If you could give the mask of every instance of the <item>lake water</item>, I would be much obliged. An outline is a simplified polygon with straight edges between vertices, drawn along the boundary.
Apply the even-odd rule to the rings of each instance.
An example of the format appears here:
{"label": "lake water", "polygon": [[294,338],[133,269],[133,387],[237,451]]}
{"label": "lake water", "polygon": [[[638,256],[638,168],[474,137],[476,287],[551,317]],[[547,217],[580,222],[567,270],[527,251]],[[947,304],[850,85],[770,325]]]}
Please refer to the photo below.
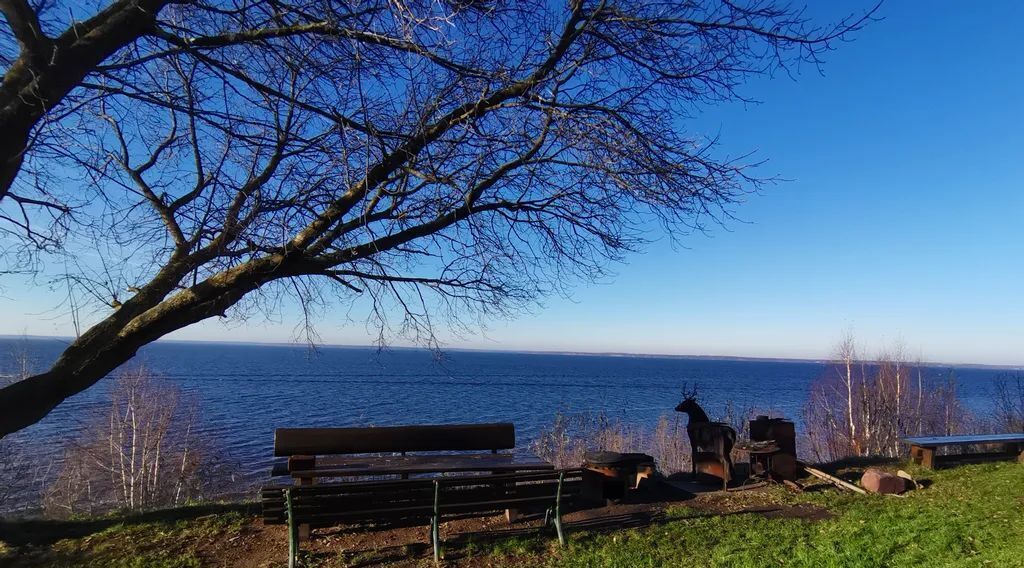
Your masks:
{"label": "lake water", "polygon": [[[250,478],[262,478],[269,469],[274,428],[289,426],[336,426],[492,422],[513,422],[522,448],[559,412],[604,412],[612,418],[652,426],[660,414],[674,410],[683,382],[696,384],[714,416],[727,401],[797,419],[811,383],[825,371],[824,364],[813,362],[749,361],[694,358],[448,351],[440,360],[425,350],[327,347],[312,351],[306,347],[174,342],[159,342],[142,349],[134,362],[144,364],[162,380],[172,382],[199,401],[203,432],[217,441]],[[64,403],[42,422],[19,434],[21,441],[30,443],[42,453],[56,452],[81,424],[85,410],[106,404],[112,380],[108,379]],[[27,352],[35,370],[43,369],[62,351],[64,340],[0,339],[0,373],[12,374],[17,352]],[[973,410],[984,413],[996,369],[966,368],[955,370],[962,398]],[[932,377],[948,377],[949,368],[930,368]]]}

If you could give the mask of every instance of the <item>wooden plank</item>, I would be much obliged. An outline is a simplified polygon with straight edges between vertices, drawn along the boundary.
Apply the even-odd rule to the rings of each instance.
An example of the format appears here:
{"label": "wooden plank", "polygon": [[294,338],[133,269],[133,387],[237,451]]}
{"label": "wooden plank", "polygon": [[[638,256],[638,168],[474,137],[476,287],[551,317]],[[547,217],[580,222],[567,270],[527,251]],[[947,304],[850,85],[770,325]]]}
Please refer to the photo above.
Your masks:
{"label": "wooden plank", "polygon": [[511,472],[529,470],[550,471],[554,469],[553,465],[534,456],[529,456],[506,454],[457,454],[451,455],[396,456],[336,458],[332,460],[325,458],[318,461],[314,469],[289,472],[294,477],[356,477],[376,475],[387,475],[492,471]]}
{"label": "wooden plank", "polygon": [[979,444],[996,443],[1017,443],[1024,442],[1024,433],[1006,433],[1002,434],[966,435],[940,436],[931,436],[909,437],[903,438],[904,441],[915,446],[926,447]]}
{"label": "wooden plank", "polygon": [[920,465],[927,469],[934,469],[936,449],[933,447],[926,447],[918,446],[918,455],[920,459]]}
{"label": "wooden plank", "polygon": [[[293,510],[302,511],[321,509],[373,509],[386,507],[399,507],[404,504],[425,503],[432,503],[433,495],[427,492],[404,494],[338,495],[309,497],[293,502]],[[558,484],[524,484],[508,490],[500,487],[482,487],[442,493],[442,503],[453,504],[492,501],[499,501],[506,498],[554,497]],[[579,484],[575,486],[563,487],[563,495],[573,495],[580,492]]]}
{"label": "wooden plank", "polygon": [[[294,511],[297,520],[302,523],[314,526],[321,526],[325,523],[359,519],[374,519],[386,517],[398,518],[430,516],[433,510],[433,502],[429,504],[403,504],[395,507],[387,506],[359,510],[343,509],[330,509]],[[542,504],[553,504],[555,496],[553,491],[548,497],[514,497],[477,502],[470,502],[446,504],[442,501],[440,508],[443,513],[474,513],[497,512],[509,507]]]}
{"label": "wooden plank", "polygon": [[514,425],[510,423],[490,424],[440,425],[354,428],[280,428],[275,431],[274,456],[287,456],[295,454],[320,455],[349,454],[384,452],[448,451],[466,450],[471,451],[510,449],[515,448],[515,436]]}
{"label": "wooden plank", "polygon": [[805,470],[812,475],[835,485],[841,488],[853,491],[860,494],[867,494],[867,491],[855,485],[849,483],[839,478],[812,467],[804,465]]}
{"label": "wooden plank", "polygon": [[[302,524],[314,524],[333,519],[371,518],[376,515],[419,515],[433,506],[433,488],[436,482],[442,484],[441,508],[447,512],[466,512],[498,510],[510,506],[553,502],[558,488],[558,473],[549,472],[529,473],[485,475],[432,479],[397,480],[388,482],[354,482],[292,487],[292,511]],[[271,523],[284,521],[283,486],[261,489],[264,520]],[[579,494],[582,488],[583,470],[571,470],[561,473],[564,477],[562,492],[565,499],[570,500]]]}
{"label": "wooden plank", "polygon": [[308,496],[333,495],[338,494],[385,493],[398,492],[412,490],[433,490],[433,479],[420,478],[408,480],[360,481],[339,482],[318,484],[311,486],[293,488],[293,498],[301,498]]}
{"label": "wooden plank", "polygon": [[[297,538],[299,542],[308,540],[311,534],[311,526],[308,524],[299,524],[297,530]],[[313,485],[316,481],[311,477],[295,477],[295,483],[299,486],[306,486]]]}

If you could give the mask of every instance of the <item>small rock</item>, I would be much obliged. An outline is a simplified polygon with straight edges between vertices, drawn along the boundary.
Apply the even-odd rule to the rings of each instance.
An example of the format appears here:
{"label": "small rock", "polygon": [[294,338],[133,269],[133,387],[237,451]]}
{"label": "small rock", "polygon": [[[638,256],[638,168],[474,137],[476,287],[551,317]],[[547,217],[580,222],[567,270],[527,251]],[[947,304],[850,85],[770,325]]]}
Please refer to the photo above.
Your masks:
{"label": "small rock", "polygon": [[864,489],[870,492],[884,494],[900,494],[906,491],[906,480],[893,474],[876,469],[870,468],[865,471],[861,479],[861,484]]}

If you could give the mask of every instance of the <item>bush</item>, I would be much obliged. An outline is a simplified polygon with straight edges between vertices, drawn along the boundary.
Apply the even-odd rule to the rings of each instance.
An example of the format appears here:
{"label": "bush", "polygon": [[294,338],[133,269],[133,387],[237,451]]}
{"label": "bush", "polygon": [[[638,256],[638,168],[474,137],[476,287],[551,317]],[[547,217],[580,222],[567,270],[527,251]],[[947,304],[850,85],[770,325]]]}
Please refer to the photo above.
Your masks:
{"label": "bush", "polygon": [[951,373],[942,381],[928,376],[922,364],[907,361],[904,348],[900,345],[870,361],[860,358],[853,337],[847,334],[838,346],[836,356],[819,379],[813,383],[804,410],[804,423],[810,448],[817,461],[829,461],[858,456],[875,456],[896,457],[905,455],[906,447],[901,438],[912,435],[947,435],[962,432],[974,421],[958,397],[955,376]]}
{"label": "bush", "polygon": [[994,380],[993,397],[994,412],[992,429],[997,432],[1024,432],[1024,373],[1006,373],[1000,375]]}
{"label": "bush", "polygon": [[178,388],[155,379],[145,368],[138,368],[120,374],[112,391],[109,408],[95,418],[65,450],[61,470],[45,491],[43,503],[48,514],[65,515],[115,509],[135,511],[178,505],[203,497],[220,476],[219,465],[198,438],[196,428],[197,404],[184,400]]}
{"label": "bush", "polygon": [[[531,446],[533,453],[560,468],[580,467],[587,451],[602,450],[617,452],[644,452],[654,457],[659,472],[668,475],[677,472],[690,470],[691,457],[685,421],[680,413],[662,413],[652,430],[639,425],[611,419],[604,413],[584,413],[572,415],[558,412],[550,426],[542,430]],[[755,411],[749,408],[740,410],[731,402],[726,405],[723,421],[732,425],[740,435],[746,432],[747,422]]]}

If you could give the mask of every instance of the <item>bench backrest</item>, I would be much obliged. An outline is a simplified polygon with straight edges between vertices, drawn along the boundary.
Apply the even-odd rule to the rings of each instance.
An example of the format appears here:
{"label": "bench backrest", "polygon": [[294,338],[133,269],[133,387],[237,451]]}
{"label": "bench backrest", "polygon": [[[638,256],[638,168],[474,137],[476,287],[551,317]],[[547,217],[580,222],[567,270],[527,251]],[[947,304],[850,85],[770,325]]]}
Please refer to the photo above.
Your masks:
{"label": "bench backrest", "polygon": [[490,424],[440,425],[350,428],[280,428],[275,431],[274,456],[415,452],[436,451],[474,451],[511,449],[515,447],[515,436],[514,425],[510,423]]}
{"label": "bench backrest", "polygon": [[583,470],[573,470],[381,481],[373,482],[349,482],[303,486],[263,488],[261,496],[264,523],[283,524],[287,522],[286,491],[290,491],[295,522],[318,527],[359,520],[386,520],[427,518],[433,515],[436,496],[439,513],[483,513],[511,508],[549,507],[554,505],[560,477],[562,477],[561,500],[564,505],[580,497],[583,485]]}

